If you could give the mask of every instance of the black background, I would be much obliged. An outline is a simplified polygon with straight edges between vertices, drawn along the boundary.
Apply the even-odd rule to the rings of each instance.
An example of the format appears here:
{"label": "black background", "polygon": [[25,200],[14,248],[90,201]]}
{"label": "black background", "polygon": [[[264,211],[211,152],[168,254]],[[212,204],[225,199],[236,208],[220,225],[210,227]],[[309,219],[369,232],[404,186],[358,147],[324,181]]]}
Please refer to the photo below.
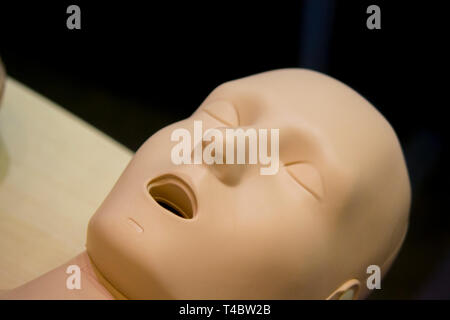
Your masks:
{"label": "black background", "polygon": [[[288,67],[306,67],[324,72],[348,84],[374,104],[385,116],[396,130],[405,153],[413,189],[410,229],[404,247],[382,285],[382,289],[373,293],[370,298],[450,298],[450,255],[449,208],[447,194],[448,161],[446,109],[449,105],[445,96],[448,84],[443,47],[448,40],[445,23],[444,9],[436,2],[380,1],[306,0],[297,2],[239,3],[227,2],[145,4],[141,1],[100,2],[96,1],[58,1],[50,4],[43,1],[4,3],[0,4],[0,54],[10,75],[61,105],[134,151],[158,129],[190,115],[214,87],[226,81],[272,69]],[[67,30],[66,25],[66,9],[72,3],[81,7],[81,30]],[[375,3],[381,7],[381,30],[366,29],[367,6]]]}

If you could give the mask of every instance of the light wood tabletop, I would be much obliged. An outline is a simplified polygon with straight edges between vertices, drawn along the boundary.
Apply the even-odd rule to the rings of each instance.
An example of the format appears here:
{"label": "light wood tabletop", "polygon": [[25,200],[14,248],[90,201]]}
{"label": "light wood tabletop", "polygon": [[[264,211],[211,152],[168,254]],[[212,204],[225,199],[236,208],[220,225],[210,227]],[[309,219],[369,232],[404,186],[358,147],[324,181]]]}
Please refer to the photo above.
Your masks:
{"label": "light wood tabletop", "polygon": [[86,229],[89,219],[104,199],[132,157],[132,152],[112,139],[59,106],[26,87],[12,78],[7,78],[5,90],[0,110],[0,290],[16,287],[66,262],[85,249]]}

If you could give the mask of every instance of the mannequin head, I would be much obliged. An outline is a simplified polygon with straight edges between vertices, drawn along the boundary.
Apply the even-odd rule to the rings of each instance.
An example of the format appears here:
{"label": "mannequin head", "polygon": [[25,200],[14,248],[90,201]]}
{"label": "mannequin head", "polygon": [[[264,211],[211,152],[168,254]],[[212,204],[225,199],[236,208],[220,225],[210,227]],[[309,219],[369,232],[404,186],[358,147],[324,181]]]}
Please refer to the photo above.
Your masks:
{"label": "mannequin head", "polygon": [[[365,295],[366,268],[376,263],[384,274],[398,251],[406,232],[410,200],[409,180],[400,145],[393,130],[381,114],[366,100],[346,85],[320,73],[299,69],[288,69],[268,72],[225,83],[214,90],[191,117],[161,129],[142,145],[104,202],[92,218],[88,227],[87,250],[93,262],[105,278],[128,299],[324,299],[351,283],[354,290],[361,284],[360,297]],[[260,165],[240,164],[207,164],[175,165],[171,159],[171,150],[176,143],[171,140],[171,133],[178,128],[193,130],[194,120],[202,120],[204,129],[231,127],[279,129],[279,171],[273,175],[260,175]]]}

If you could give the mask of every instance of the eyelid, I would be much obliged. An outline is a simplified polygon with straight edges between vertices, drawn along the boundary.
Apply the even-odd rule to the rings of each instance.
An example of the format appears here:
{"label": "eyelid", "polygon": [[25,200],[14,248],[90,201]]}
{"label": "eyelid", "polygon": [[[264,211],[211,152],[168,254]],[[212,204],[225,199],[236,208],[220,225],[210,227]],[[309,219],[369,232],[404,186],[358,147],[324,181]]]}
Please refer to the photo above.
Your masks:
{"label": "eyelid", "polygon": [[321,176],[317,169],[311,164],[306,162],[296,161],[297,162],[292,162],[285,165],[287,171],[294,180],[310,193],[320,202],[323,198],[324,194],[324,190]]}
{"label": "eyelid", "polygon": [[201,110],[217,121],[222,123],[227,127],[231,127],[234,126],[230,123],[222,119],[221,119],[214,114],[207,110]]}
{"label": "eyelid", "polygon": [[200,109],[216,120],[225,124],[230,127],[235,127],[239,126],[239,119],[238,114],[234,106],[230,102],[226,101],[216,101],[207,104]]}

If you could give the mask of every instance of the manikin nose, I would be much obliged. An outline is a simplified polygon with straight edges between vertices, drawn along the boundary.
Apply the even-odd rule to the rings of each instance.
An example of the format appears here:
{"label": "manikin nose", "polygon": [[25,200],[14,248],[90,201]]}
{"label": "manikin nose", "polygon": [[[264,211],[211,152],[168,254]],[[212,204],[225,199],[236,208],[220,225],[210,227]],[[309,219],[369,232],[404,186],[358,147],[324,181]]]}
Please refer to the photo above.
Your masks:
{"label": "manikin nose", "polygon": [[[169,174],[164,174],[153,179],[148,185],[148,191],[151,197],[162,207],[168,212],[176,215],[182,218],[190,219],[195,216],[197,208],[197,201],[195,193],[191,187],[199,184],[205,178],[211,174],[223,183],[227,185],[237,185],[242,180],[243,174],[251,168],[249,153],[257,151],[250,149],[249,137],[245,137],[245,146],[238,148],[236,136],[227,139],[226,128],[217,128],[215,132],[223,138],[218,140],[212,139],[209,141],[204,139],[194,146],[191,153],[191,165],[179,165]],[[202,161],[196,165],[194,160],[196,148],[200,148],[202,156]],[[209,160],[205,158],[205,154],[211,155],[214,161]]]}
{"label": "manikin nose", "polygon": [[[208,169],[213,175],[223,183],[229,185],[237,185],[241,180],[244,174],[248,170],[249,154],[249,145],[248,138],[245,138],[245,148],[243,154],[237,154],[241,151],[237,146],[237,138],[227,139],[226,132],[226,128],[215,128],[220,134],[222,142],[221,140],[216,141],[213,137],[210,142],[204,139],[200,142],[203,155],[202,165]],[[205,154],[210,155],[209,160],[205,158]],[[239,158],[240,158],[241,163],[237,163]],[[232,128],[236,130],[239,128]],[[198,145],[193,147],[200,147]]]}

